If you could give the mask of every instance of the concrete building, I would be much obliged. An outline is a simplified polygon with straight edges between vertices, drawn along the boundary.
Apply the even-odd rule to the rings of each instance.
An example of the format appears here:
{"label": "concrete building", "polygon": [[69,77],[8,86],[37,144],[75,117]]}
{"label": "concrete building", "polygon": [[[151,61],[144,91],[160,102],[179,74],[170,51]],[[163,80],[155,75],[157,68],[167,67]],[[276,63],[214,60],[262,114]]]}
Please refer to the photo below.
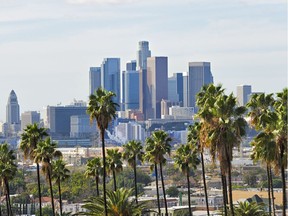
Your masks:
{"label": "concrete building", "polygon": [[237,86],[237,99],[239,106],[245,106],[249,100],[250,95],[252,94],[252,86],[250,85],[241,85]]}
{"label": "concrete building", "polygon": [[143,127],[139,124],[135,122],[130,122],[126,123],[120,123],[116,126],[115,127],[115,135],[121,143],[121,144],[125,144],[127,142],[131,140],[144,141],[145,139],[145,131]]}
{"label": "concrete building", "polygon": [[168,98],[168,58],[166,57],[151,57],[147,58],[147,79],[148,95],[146,95],[146,113],[145,115],[146,119],[153,118],[161,118],[161,103],[162,99],[167,100]]}
{"label": "concrete building", "polygon": [[7,122],[9,126],[13,124],[20,124],[20,108],[18,102],[17,96],[14,90],[12,90],[9,95],[9,96],[6,108],[6,122]]}
{"label": "concrete building", "polygon": [[183,107],[187,107],[189,106],[188,99],[189,94],[188,79],[188,75],[187,73],[183,73]]}
{"label": "concrete building", "polygon": [[89,95],[93,94],[95,91],[96,90],[100,87],[101,87],[101,67],[90,67],[89,72]]}
{"label": "concrete building", "polygon": [[91,118],[87,115],[76,115],[70,117],[70,137],[73,138],[90,138],[92,133],[96,133],[98,130],[98,126],[97,128],[95,120],[91,126],[90,119]]}
{"label": "concrete building", "polygon": [[175,120],[176,119],[193,119],[194,113],[194,107],[183,107],[177,106],[173,106],[169,108],[169,115],[173,116]]}
{"label": "concrete building", "polygon": [[27,111],[21,114],[21,131],[25,131],[23,130],[25,129],[27,125],[36,123],[39,124],[40,122],[40,113],[36,111]]}
{"label": "concrete building", "polygon": [[191,62],[189,63],[188,82],[188,89],[189,87],[188,95],[188,103],[189,107],[194,107],[196,112],[197,112],[196,103],[196,97],[197,93],[201,90],[202,86],[212,83],[213,83],[213,77],[210,68],[210,62]]}
{"label": "concrete building", "polygon": [[168,99],[173,102],[177,102],[183,106],[183,74],[181,73],[174,73],[173,76],[168,78]]}

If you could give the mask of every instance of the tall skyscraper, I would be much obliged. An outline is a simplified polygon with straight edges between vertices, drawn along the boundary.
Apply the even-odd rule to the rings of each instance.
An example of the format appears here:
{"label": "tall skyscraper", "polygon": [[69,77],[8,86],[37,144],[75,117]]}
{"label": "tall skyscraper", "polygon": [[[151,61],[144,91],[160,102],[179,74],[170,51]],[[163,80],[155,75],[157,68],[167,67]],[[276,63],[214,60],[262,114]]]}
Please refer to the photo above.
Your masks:
{"label": "tall skyscraper", "polygon": [[147,58],[147,80],[148,90],[146,106],[146,119],[151,118],[161,118],[161,103],[162,99],[167,100],[168,98],[168,58],[166,57],[151,57]]}
{"label": "tall skyscraper", "polygon": [[188,98],[189,94],[188,81],[188,75],[186,71],[184,74],[183,72],[183,107],[188,107],[189,105],[188,100],[189,102]]}
{"label": "tall skyscraper", "polygon": [[128,71],[130,70],[126,71],[125,70],[124,77],[124,89],[125,94],[124,98],[125,110],[130,109],[139,109],[139,72],[134,70]]}
{"label": "tall skyscraper", "polygon": [[90,67],[89,72],[89,93],[90,95],[94,93],[96,89],[97,90],[100,86],[101,88],[101,67]]}
{"label": "tall skyscraper", "polygon": [[182,105],[183,107],[183,74],[181,73],[174,73],[173,76],[168,78],[168,99],[173,102],[176,102]]}
{"label": "tall skyscraper", "polygon": [[201,90],[202,86],[212,83],[213,83],[213,77],[210,68],[210,62],[191,62],[189,63],[188,82],[189,93],[188,99],[189,107],[194,107],[194,108],[197,113],[196,102],[196,97],[197,93]]}
{"label": "tall skyscraper", "polygon": [[252,88],[251,85],[241,85],[237,86],[237,100],[239,105],[241,106],[245,106],[249,100],[249,96],[250,96],[252,92]]}
{"label": "tall skyscraper", "polygon": [[115,99],[114,97],[114,102],[118,103],[119,105],[120,101],[120,58],[105,58],[101,66],[101,86],[106,90],[114,92],[116,95]]}
{"label": "tall skyscraper", "polygon": [[40,123],[40,113],[36,111],[27,111],[21,114],[21,131],[23,131],[26,127],[27,125],[36,123]]}
{"label": "tall skyscraper", "polygon": [[145,110],[148,91],[147,82],[147,58],[150,57],[151,57],[151,52],[149,49],[149,42],[147,41],[140,41],[137,53],[137,69],[139,72],[139,108],[140,112],[142,112],[144,116],[145,119],[146,117],[145,115],[146,111],[147,110]]}
{"label": "tall skyscraper", "polygon": [[15,124],[20,124],[20,108],[19,106],[17,96],[13,89],[10,93],[8,100],[8,102],[6,108],[6,121],[8,124],[8,126]]}

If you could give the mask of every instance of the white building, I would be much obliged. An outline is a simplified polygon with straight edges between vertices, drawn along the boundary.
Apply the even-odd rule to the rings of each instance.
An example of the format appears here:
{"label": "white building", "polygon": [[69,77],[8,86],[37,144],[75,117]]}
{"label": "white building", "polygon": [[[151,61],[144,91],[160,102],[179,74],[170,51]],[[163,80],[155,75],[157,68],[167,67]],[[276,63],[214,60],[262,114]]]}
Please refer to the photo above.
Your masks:
{"label": "white building", "polygon": [[194,107],[185,107],[175,106],[171,106],[173,107],[169,107],[169,115],[173,116],[175,120],[176,119],[192,119],[194,115]]}
{"label": "white building", "polygon": [[141,125],[135,122],[129,122],[127,123],[119,123],[119,125],[115,126],[115,135],[121,142],[123,144],[131,140],[145,141],[145,132]]}

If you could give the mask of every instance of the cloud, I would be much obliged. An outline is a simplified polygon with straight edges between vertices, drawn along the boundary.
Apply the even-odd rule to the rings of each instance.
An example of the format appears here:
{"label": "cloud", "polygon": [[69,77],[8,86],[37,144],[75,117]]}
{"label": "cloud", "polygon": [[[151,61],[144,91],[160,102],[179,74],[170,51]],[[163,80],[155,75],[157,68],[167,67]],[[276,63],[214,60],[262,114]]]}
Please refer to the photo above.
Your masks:
{"label": "cloud", "polygon": [[139,1],[140,0],[66,0],[67,3],[74,4],[124,4],[131,3]]}

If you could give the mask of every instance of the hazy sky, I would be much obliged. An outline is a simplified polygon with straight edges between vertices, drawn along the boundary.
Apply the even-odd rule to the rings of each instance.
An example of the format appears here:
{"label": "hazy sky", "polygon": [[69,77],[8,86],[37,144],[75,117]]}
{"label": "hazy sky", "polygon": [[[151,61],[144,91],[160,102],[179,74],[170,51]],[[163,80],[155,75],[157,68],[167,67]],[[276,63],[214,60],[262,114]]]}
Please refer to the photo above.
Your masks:
{"label": "hazy sky", "polygon": [[287,86],[287,4],[285,0],[156,0],[17,0],[0,0],[0,120],[5,121],[6,106],[10,90],[15,89],[22,112],[30,110],[39,110],[48,105],[69,104],[74,98],[78,99],[87,100],[89,91],[88,72],[90,66],[99,66],[105,57],[121,57],[121,69],[124,69],[126,62],[135,58],[139,40],[149,40],[152,56],[168,56],[169,74],[188,71],[188,61],[210,61],[215,83],[221,83],[229,91],[235,91],[237,84],[251,84],[253,91],[278,92]]}

